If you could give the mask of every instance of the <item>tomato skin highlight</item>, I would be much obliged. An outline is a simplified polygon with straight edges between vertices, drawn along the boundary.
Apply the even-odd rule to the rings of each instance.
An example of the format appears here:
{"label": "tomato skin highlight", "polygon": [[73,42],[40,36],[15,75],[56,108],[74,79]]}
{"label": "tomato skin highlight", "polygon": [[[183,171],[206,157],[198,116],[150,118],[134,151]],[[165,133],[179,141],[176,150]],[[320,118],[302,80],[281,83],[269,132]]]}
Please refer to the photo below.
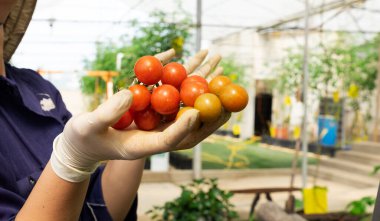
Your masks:
{"label": "tomato skin highlight", "polygon": [[196,99],[194,106],[195,109],[199,110],[200,114],[200,120],[203,122],[213,122],[217,120],[220,116],[222,112],[222,106],[221,102],[218,97],[214,94],[210,93],[206,93],[201,95]]}
{"label": "tomato skin highlight", "polygon": [[135,64],[134,69],[135,74],[138,80],[143,83],[147,85],[153,85],[159,82],[162,76],[163,71],[163,67],[159,59],[158,59],[153,56],[144,56],[140,58],[139,58]]}
{"label": "tomato skin highlight", "polygon": [[159,113],[165,115],[172,114],[176,112],[178,110],[180,102],[180,94],[177,89],[173,86],[172,85],[164,84],[154,89],[151,98],[151,104],[153,109]]}
{"label": "tomato skin highlight", "polygon": [[155,111],[150,107],[148,107],[148,108],[142,111],[135,112],[133,113],[134,119],[134,121],[136,125],[139,129],[148,131],[151,130],[155,129],[160,123],[161,120],[161,116]]}
{"label": "tomato skin highlight", "polygon": [[190,75],[192,76],[188,76],[185,80],[184,79],[181,85],[181,87],[182,89],[182,85],[186,84],[190,82],[198,82],[202,83],[206,85],[208,85],[208,83],[206,79],[198,75]]}
{"label": "tomato skin highlight", "polygon": [[164,84],[168,84],[173,86],[177,88],[180,88],[181,84],[187,77],[187,73],[185,68],[180,64],[176,62],[171,62],[164,66],[163,71],[162,77],[161,78],[161,82]]}
{"label": "tomato skin highlight", "polygon": [[113,128],[117,130],[122,130],[128,127],[133,121],[133,117],[130,111],[126,111],[122,116],[112,127]]}
{"label": "tomato skin highlight", "polygon": [[219,96],[223,106],[227,111],[232,112],[238,112],[242,110],[247,106],[248,102],[248,95],[245,89],[242,87],[236,84],[229,84],[222,90]]}
{"label": "tomato skin highlight", "polygon": [[209,92],[208,85],[198,81],[193,81],[195,82],[191,82],[183,83],[181,86],[180,95],[181,99],[186,106],[194,107],[194,103],[198,96],[199,96],[202,94],[207,93]]}
{"label": "tomato skin highlight", "polygon": [[217,76],[210,81],[209,86],[209,91],[214,94],[219,95],[222,90],[224,89],[224,87],[231,83],[232,83],[230,79],[228,77],[224,76]]}
{"label": "tomato skin highlight", "polygon": [[131,106],[130,109],[136,111],[141,111],[148,107],[150,103],[151,97],[151,95],[149,91],[145,86],[141,85],[134,85],[129,88],[133,95],[133,101]]}

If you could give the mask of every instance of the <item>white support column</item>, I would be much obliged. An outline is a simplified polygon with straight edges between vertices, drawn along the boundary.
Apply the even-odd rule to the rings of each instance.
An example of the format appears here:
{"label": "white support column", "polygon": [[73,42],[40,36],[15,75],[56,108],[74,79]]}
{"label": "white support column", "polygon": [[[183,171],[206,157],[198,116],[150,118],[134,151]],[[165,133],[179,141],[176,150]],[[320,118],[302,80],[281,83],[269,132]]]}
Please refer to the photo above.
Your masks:
{"label": "white support column", "polygon": [[[201,177],[202,164],[201,153],[202,152],[201,148],[201,144],[198,144],[193,150],[193,175],[194,179],[200,179]],[[199,51],[201,48],[201,28],[202,8],[202,2],[201,0],[197,0],[196,10],[196,51]]]}
{"label": "white support column", "polygon": [[307,157],[308,151],[308,135],[307,131],[308,111],[308,104],[307,106],[308,100],[308,83],[309,75],[308,64],[309,50],[308,46],[309,36],[309,0],[305,0],[305,18],[304,41],[304,53],[303,70],[304,74],[303,79],[303,94],[304,112],[302,128],[302,181],[302,185],[304,189],[307,185],[307,179],[308,175],[307,173],[308,161]]}

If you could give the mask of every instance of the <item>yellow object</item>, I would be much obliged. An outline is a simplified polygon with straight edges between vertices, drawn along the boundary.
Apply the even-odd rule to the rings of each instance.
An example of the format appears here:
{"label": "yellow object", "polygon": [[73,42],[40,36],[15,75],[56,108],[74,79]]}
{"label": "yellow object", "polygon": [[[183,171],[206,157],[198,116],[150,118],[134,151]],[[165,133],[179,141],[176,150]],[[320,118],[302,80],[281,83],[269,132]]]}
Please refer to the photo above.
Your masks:
{"label": "yellow object", "polygon": [[359,93],[359,89],[357,85],[353,84],[351,84],[348,91],[348,95],[349,97],[354,98],[358,97]]}
{"label": "yellow object", "polygon": [[338,103],[340,99],[340,96],[339,91],[335,91],[334,93],[333,91],[333,101],[334,103]]}
{"label": "yellow object", "polygon": [[180,36],[175,38],[174,38],[172,42],[172,48],[174,48],[174,49],[177,53],[180,52],[178,53],[182,52],[184,43],[184,38]]}
{"label": "yellow object", "polygon": [[298,139],[300,137],[301,133],[301,128],[299,126],[295,126],[294,128],[293,135],[294,139]]}
{"label": "yellow object", "polygon": [[303,189],[304,209],[304,213],[307,214],[321,214],[326,213],[328,212],[327,189],[326,187],[321,187],[315,186],[315,187]]}
{"label": "yellow object", "polygon": [[229,78],[232,80],[230,81],[234,81],[233,82],[237,80],[238,76],[236,73],[231,73],[229,76]]}
{"label": "yellow object", "polygon": [[290,106],[291,104],[291,100],[290,96],[286,96],[284,99],[284,101],[285,105]]}
{"label": "yellow object", "polygon": [[270,126],[270,136],[272,137],[276,137],[276,128],[274,126]]}
{"label": "yellow object", "polygon": [[240,126],[238,124],[234,124],[232,128],[232,131],[233,135],[237,136],[240,135]]}

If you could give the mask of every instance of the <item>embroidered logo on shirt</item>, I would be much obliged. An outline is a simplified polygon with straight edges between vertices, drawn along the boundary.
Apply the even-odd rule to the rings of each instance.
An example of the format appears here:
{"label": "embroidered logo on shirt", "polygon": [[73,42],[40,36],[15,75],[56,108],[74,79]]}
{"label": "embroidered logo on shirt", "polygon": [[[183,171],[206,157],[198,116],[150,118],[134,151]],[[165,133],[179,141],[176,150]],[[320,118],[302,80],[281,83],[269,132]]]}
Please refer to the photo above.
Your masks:
{"label": "embroidered logo on shirt", "polygon": [[56,106],[55,105],[49,94],[40,93],[39,95],[43,98],[40,101],[41,109],[44,111],[50,111],[54,109],[55,109]]}

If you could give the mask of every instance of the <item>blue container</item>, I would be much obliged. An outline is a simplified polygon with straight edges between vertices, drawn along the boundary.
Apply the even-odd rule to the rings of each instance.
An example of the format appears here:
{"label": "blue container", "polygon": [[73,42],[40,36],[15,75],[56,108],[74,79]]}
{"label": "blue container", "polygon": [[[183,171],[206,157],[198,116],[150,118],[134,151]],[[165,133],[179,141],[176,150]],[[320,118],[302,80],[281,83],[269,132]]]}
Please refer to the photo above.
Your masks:
{"label": "blue container", "polygon": [[318,119],[318,130],[319,142],[322,146],[331,147],[335,146],[337,142],[338,124],[335,118],[331,116],[319,116]]}

